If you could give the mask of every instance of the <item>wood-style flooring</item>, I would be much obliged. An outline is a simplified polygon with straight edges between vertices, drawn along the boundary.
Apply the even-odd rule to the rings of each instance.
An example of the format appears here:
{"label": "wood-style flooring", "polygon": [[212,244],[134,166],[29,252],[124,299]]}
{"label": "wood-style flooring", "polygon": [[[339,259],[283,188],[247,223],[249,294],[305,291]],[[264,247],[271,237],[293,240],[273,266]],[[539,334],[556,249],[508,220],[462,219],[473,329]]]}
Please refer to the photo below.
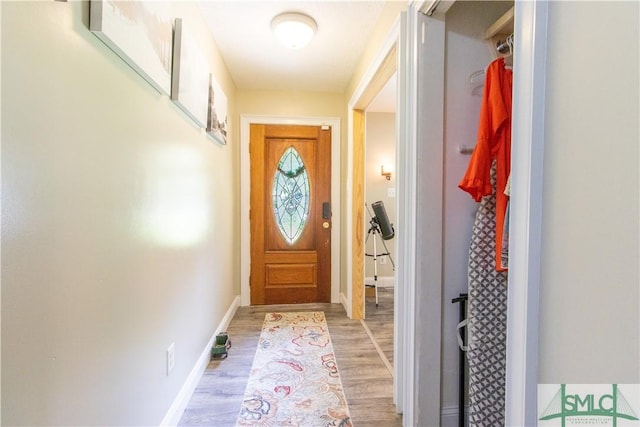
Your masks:
{"label": "wood-style flooring", "polygon": [[[234,426],[239,412],[265,315],[268,311],[324,311],[332,341],[353,424],[356,427],[371,426],[402,427],[402,416],[397,414],[392,398],[393,379],[390,372],[383,362],[360,320],[349,320],[341,304],[303,304],[298,305],[242,307],[238,309],[227,330],[232,344],[228,357],[223,360],[210,362],[184,413],[180,422],[180,426],[203,426],[230,427]],[[368,316],[374,317],[372,311],[367,311]],[[391,355],[394,349],[391,343]],[[379,309],[383,306],[381,301]]]}
{"label": "wood-style flooring", "polygon": [[365,303],[365,322],[378,345],[381,349],[392,367],[393,365],[394,333],[394,288],[390,287],[383,288],[378,287],[378,299],[379,303],[376,308],[375,298],[366,298]]}

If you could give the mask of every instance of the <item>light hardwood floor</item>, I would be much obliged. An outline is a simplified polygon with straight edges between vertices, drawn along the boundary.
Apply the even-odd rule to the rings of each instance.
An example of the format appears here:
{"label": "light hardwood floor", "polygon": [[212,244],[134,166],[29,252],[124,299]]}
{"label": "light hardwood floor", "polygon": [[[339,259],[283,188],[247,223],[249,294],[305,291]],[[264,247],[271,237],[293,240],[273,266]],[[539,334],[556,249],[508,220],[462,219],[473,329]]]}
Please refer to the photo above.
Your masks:
{"label": "light hardwood floor", "polygon": [[401,427],[403,418],[397,414],[392,399],[392,377],[376,350],[360,321],[348,319],[343,307],[338,304],[303,304],[299,305],[240,307],[229,325],[228,331],[232,344],[228,357],[221,361],[212,361],[207,368],[180,422],[181,426],[205,426],[228,427],[235,426],[264,319],[265,313],[276,311],[324,311],[332,341],[345,393],[349,406],[352,422],[355,427],[370,426]]}
{"label": "light hardwood floor", "polygon": [[375,298],[367,298],[365,302],[365,322],[370,330],[375,340],[392,366],[393,366],[394,330],[394,288],[390,287],[383,288],[378,287],[378,297],[379,303],[377,308],[375,304]]}

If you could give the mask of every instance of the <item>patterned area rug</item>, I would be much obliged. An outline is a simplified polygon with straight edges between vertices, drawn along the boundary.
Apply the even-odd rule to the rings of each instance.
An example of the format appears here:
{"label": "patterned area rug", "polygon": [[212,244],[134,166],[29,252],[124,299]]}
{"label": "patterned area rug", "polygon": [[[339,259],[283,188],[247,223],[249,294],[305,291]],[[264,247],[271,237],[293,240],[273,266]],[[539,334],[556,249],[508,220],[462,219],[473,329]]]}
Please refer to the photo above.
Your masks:
{"label": "patterned area rug", "polygon": [[324,427],[333,426],[347,427],[351,425],[349,412],[337,366],[329,333],[323,312],[290,312],[288,313],[267,313],[245,393],[242,407],[237,422],[237,426],[292,426],[309,427],[320,426]]}

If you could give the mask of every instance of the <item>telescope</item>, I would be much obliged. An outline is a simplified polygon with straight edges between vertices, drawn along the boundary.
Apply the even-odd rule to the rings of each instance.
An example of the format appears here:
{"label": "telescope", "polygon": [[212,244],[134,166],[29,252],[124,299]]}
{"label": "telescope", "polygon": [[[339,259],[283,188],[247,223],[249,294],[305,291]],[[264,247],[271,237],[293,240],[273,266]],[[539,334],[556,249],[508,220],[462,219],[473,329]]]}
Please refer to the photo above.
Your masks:
{"label": "telescope", "polygon": [[[390,222],[385,209],[383,201],[378,201],[371,204],[374,214],[367,209],[370,217],[370,225],[365,242],[365,246],[370,236],[373,236],[373,253],[365,253],[365,256],[372,258],[374,263],[374,283],[366,286],[375,288],[376,307],[378,307],[379,302],[377,288],[378,288],[377,261],[380,256],[388,256],[395,271],[395,265],[393,260],[384,240],[389,240],[393,238],[395,234],[393,226]],[[385,251],[378,254],[376,242],[376,237],[380,237],[383,246]]]}
{"label": "telescope", "polygon": [[380,228],[380,233],[383,240],[388,240],[392,239],[395,235],[393,225],[391,224],[387,215],[386,210],[382,201],[373,202],[371,206],[375,215],[372,219],[376,221]]}

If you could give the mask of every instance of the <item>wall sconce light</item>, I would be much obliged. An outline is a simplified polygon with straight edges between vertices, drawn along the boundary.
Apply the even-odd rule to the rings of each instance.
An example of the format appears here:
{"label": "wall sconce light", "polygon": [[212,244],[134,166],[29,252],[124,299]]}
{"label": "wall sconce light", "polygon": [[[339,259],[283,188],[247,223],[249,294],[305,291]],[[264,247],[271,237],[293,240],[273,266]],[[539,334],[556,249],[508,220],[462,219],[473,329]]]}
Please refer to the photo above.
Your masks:
{"label": "wall sconce light", "polygon": [[381,167],[381,175],[385,177],[389,182],[391,179],[392,172],[391,170],[391,166],[388,164],[382,164]]}

